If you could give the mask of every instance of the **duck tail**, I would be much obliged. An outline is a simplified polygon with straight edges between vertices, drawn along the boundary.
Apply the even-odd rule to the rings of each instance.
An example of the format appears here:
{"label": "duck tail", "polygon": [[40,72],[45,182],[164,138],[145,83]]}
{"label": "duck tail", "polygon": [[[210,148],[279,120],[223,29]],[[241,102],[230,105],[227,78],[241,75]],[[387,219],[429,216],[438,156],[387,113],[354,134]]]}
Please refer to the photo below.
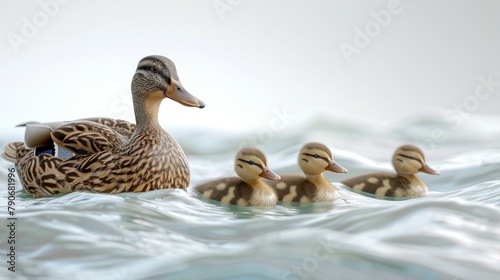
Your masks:
{"label": "duck tail", "polygon": [[22,142],[13,142],[6,144],[3,149],[4,152],[1,154],[2,158],[8,161],[12,162],[16,164],[29,152],[31,151],[31,149],[27,149]]}

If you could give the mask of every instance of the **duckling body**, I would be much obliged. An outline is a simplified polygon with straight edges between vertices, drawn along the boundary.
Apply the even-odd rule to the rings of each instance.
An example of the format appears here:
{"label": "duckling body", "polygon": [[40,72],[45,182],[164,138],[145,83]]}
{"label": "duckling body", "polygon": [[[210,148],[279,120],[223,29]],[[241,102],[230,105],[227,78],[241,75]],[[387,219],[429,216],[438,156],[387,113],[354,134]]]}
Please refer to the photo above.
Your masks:
{"label": "duckling body", "polygon": [[243,181],[238,177],[231,177],[227,178],[224,178],[207,183],[196,187],[196,190],[205,197],[211,199],[219,201],[226,204],[231,204],[241,206],[271,206],[277,203],[276,195],[271,187],[260,180],[254,184],[251,185]]}
{"label": "duckling body", "polygon": [[276,192],[279,200],[286,202],[299,202],[303,203],[308,202],[322,202],[333,201],[340,198],[333,185],[324,178],[318,179],[312,182],[303,176],[293,175],[284,175],[280,181],[276,183],[270,183]]}
{"label": "duckling body", "polygon": [[334,161],[330,150],[324,145],[320,143],[308,143],[302,147],[299,153],[298,162],[305,176],[291,175],[284,175],[279,181],[269,182],[277,194],[278,200],[286,202],[324,202],[333,201],[340,198],[334,187],[323,175],[324,171],[329,171],[341,173],[346,173],[347,170]]}
{"label": "duckling body", "polygon": [[385,172],[381,172],[364,175],[341,182],[357,191],[367,192],[374,194],[379,198],[382,198],[386,196],[391,197],[417,197],[425,194],[428,190],[427,186],[421,179],[414,175],[401,176],[396,174]]}
{"label": "duckling body", "polygon": [[[188,186],[190,177],[189,167],[183,151],[176,141],[160,127],[157,116],[160,103],[165,98],[169,98],[187,106],[204,108],[204,103],[184,90],[178,79],[175,66],[169,59],[161,56],[150,56],[142,59],[139,63],[132,82],[132,92],[137,125],[131,124],[125,121],[102,118],[98,118],[48,125],[46,132],[27,129],[26,138],[29,148],[22,142],[10,143],[5,147],[3,157],[15,163],[24,188],[28,192],[37,197],[83,190],[111,193],[130,192],[139,192],[167,188],[184,188]],[[71,152],[71,157],[67,159],[60,158],[55,152],[55,146]],[[35,139],[31,139],[30,131],[37,131]]]}
{"label": "duckling body", "polygon": [[419,171],[435,175],[440,173],[426,164],[424,155],[422,151],[416,147],[409,145],[400,146],[395,152],[392,161],[397,173],[393,173],[381,172],[364,175],[342,181],[342,183],[350,187],[354,190],[360,192],[366,192],[374,194],[377,198],[392,197],[418,197],[426,193],[428,189],[426,185],[419,177],[415,175]]}
{"label": "duckling body", "polygon": [[206,198],[219,201],[223,203],[241,206],[274,206],[277,202],[277,198],[275,192],[267,183],[263,182],[260,178],[266,178],[272,180],[281,178],[267,167],[267,160],[262,152],[253,148],[244,148],[238,152],[235,162],[235,170],[239,177],[231,177],[218,179],[196,186],[194,189]]}

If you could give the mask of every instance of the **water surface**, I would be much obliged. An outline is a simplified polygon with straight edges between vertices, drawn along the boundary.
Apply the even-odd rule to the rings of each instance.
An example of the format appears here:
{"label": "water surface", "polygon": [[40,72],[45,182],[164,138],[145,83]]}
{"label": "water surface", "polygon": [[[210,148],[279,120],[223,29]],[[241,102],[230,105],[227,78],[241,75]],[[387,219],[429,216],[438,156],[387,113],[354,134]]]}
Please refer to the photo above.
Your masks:
{"label": "water surface", "polygon": [[[300,127],[290,127],[268,139],[253,141],[267,154],[270,167],[279,174],[297,173],[296,158],[299,148],[308,141],[321,141],[332,148],[336,161],[349,169],[349,174],[328,174],[328,178],[337,185],[341,199],[335,202],[310,205],[280,204],[275,207],[235,207],[203,199],[191,190],[163,190],[137,194],[131,193],[116,195],[88,193],[76,193],[34,200],[23,192],[18,181],[16,196],[16,273],[9,272],[5,262],[7,251],[6,241],[8,233],[5,226],[0,227],[2,264],[0,278],[7,279],[500,279],[500,119],[481,117],[470,119],[461,129],[450,129],[439,117],[426,114],[373,128],[360,124],[321,118]],[[338,183],[345,178],[376,170],[391,171],[390,159],[395,148],[404,143],[425,143],[434,129],[445,129],[447,141],[423,147],[429,163],[441,171],[441,176],[420,175],[431,191],[422,198],[399,201],[385,201],[355,193]],[[252,131],[244,135],[212,133],[208,130],[174,130],[175,136],[187,154],[192,169],[192,185],[222,176],[233,176],[232,161],[236,150],[252,136]],[[3,162],[1,181],[7,183],[7,163]],[[7,197],[6,188],[2,188],[1,205],[6,205]],[[6,225],[8,214],[3,209],[0,216]]]}

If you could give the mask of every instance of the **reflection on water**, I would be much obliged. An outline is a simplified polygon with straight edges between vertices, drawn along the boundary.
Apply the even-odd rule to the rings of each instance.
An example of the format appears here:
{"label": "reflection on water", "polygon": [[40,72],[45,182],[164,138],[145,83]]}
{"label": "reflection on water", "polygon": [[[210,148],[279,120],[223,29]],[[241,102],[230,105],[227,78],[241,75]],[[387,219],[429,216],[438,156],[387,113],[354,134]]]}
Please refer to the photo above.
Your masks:
{"label": "reflection on water", "polygon": [[[16,253],[19,259],[15,274],[8,271],[4,260],[0,278],[16,276],[20,279],[70,279],[122,279],[367,279],[497,279],[500,269],[500,150],[498,127],[492,127],[488,136],[484,138],[484,121],[461,132],[451,131],[447,141],[426,152],[427,161],[441,171],[441,176],[420,175],[431,191],[424,197],[397,201],[381,200],[354,192],[340,183],[336,183],[341,199],[333,203],[304,204],[296,203],[280,203],[274,207],[240,207],[207,200],[192,190],[163,190],[137,194],[129,193],[117,195],[85,193],[76,193],[34,200],[19,189],[16,197],[18,222]],[[414,129],[405,130],[409,123],[394,123],[378,129],[320,121],[300,129],[284,132],[262,147],[268,156],[270,167],[280,174],[299,172],[296,162],[296,153],[304,142],[320,141],[331,146],[335,159],[349,170],[349,174],[327,174],[334,183],[366,172],[391,169],[389,160],[394,148],[404,143],[410,143],[433,128],[442,125],[436,120],[414,118],[410,123]],[[220,176],[233,176],[232,163],[234,154],[245,135],[240,138],[210,134],[194,137],[188,131],[175,136],[185,149],[191,165],[193,185]],[[208,141],[213,152],[208,153],[199,146]],[[0,227],[0,236],[7,236],[6,227]],[[2,168],[2,181],[6,182],[6,168]],[[6,256],[6,246],[1,245],[1,255]],[[1,211],[0,216],[6,222],[6,211]],[[5,206],[6,192],[1,193]]]}

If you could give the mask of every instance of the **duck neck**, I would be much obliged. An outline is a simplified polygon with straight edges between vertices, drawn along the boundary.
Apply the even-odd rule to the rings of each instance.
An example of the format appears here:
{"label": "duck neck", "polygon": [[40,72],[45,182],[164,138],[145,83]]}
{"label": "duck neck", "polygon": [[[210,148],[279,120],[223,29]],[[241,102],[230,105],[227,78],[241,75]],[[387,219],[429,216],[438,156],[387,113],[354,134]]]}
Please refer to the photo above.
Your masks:
{"label": "duck neck", "polygon": [[404,178],[413,184],[424,186],[425,186],[425,183],[415,174],[398,174],[399,176]]}
{"label": "duck neck", "polygon": [[258,179],[245,180],[245,184],[246,183],[252,187],[259,187],[263,185],[263,182],[259,179],[261,178],[256,178]]}
{"label": "duck neck", "polygon": [[305,174],[306,179],[313,184],[318,187],[323,186],[329,186],[330,184],[325,178],[322,173],[318,174]]}
{"label": "duck neck", "polygon": [[158,120],[158,113],[161,102],[163,99],[163,97],[152,96],[147,98],[144,100],[138,100],[134,99],[134,107],[136,123],[137,127],[135,132],[141,132],[147,130],[152,130],[156,128],[160,128]]}
{"label": "duck neck", "polygon": [[419,178],[414,174],[399,174],[398,172],[398,176],[404,177],[405,178],[409,180],[411,180],[415,178]]}

